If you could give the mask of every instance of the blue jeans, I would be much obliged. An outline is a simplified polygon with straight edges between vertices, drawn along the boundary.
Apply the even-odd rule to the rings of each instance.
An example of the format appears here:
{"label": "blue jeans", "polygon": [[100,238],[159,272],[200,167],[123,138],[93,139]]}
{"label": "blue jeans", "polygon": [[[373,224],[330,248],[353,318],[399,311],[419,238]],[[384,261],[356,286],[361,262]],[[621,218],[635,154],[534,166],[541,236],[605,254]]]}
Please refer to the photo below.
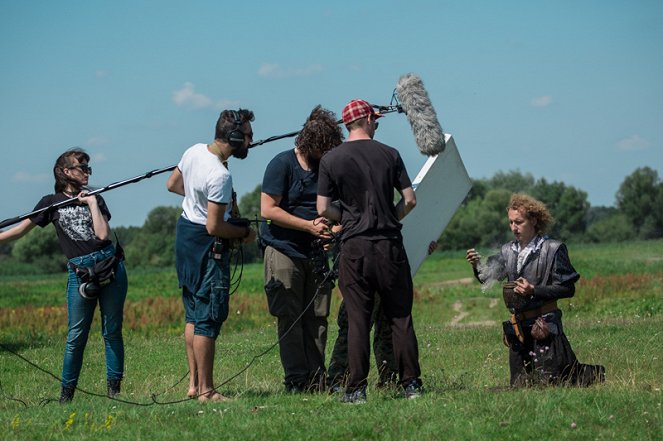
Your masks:
{"label": "blue jeans", "polygon": [[[64,357],[62,376],[62,387],[76,386],[83,362],[83,356],[96,306],[98,301],[100,309],[102,334],[105,344],[107,380],[122,380],[124,368],[124,348],[122,334],[123,308],[128,286],[127,276],[124,263],[120,262],[117,268],[115,280],[110,284],[102,289],[97,299],[85,299],[78,292],[80,281],[74,272],[70,267],[67,290],[68,324],[68,334]],[[70,259],[70,263],[81,266],[92,266],[97,262],[109,257],[115,253],[114,247],[110,245],[102,250]]]}

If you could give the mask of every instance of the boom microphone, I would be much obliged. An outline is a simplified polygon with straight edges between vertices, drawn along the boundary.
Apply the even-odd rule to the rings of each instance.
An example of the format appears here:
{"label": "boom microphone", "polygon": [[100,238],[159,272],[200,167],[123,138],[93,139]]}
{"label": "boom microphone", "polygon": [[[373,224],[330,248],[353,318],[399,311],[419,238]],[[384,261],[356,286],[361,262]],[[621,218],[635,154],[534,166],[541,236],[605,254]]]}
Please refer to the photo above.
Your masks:
{"label": "boom microphone", "polygon": [[416,143],[421,153],[428,156],[434,156],[444,151],[446,145],[443,131],[431,102],[420,78],[413,74],[408,74],[401,76],[396,87],[396,94],[412,128]]}

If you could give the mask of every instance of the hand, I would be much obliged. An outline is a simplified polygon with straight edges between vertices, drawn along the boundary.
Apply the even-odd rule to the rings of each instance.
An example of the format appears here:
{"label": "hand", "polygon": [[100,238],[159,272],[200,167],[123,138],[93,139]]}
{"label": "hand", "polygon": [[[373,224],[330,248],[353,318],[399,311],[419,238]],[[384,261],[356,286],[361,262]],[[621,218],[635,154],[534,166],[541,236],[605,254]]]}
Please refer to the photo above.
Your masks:
{"label": "hand", "polygon": [[466,259],[472,266],[476,268],[476,267],[480,262],[481,257],[479,253],[473,248],[472,249],[468,249],[466,253]]}
{"label": "hand", "polygon": [[89,206],[95,205],[97,204],[97,200],[95,195],[89,196],[87,191],[81,191],[77,196],[78,199],[81,203],[86,204]]}
{"label": "hand", "polygon": [[524,296],[532,296],[534,292],[534,285],[530,284],[528,280],[522,277],[520,277],[514,281],[516,285],[514,288],[514,293]]}
{"label": "hand", "polygon": [[251,243],[255,241],[257,237],[256,231],[249,227],[249,235],[242,239],[243,244],[244,243]]}
{"label": "hand", "polygon": [[327,239],[331,239],[331,231],[326,218],[322,217],[318,217],[310,222],[308,228],[309,233],[314,236],[318,238]]}

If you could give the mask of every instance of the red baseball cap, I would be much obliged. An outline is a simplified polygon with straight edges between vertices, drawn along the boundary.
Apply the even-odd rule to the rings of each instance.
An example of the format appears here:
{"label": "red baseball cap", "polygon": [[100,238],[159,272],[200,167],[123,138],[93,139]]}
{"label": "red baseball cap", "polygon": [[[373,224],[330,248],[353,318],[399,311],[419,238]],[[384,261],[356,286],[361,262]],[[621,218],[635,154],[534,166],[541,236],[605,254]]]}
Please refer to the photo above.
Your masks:
{"label": "red baseball cap", "polygon": [[354,99],[347,104],[344,108],[342,114],[342,119],[344,124],[349,124],[358,119],[366,117],[369,115],[373,115],[376,119],[384,116],[379,113],[374,111],[372,105],[366,101],[358,99]]}

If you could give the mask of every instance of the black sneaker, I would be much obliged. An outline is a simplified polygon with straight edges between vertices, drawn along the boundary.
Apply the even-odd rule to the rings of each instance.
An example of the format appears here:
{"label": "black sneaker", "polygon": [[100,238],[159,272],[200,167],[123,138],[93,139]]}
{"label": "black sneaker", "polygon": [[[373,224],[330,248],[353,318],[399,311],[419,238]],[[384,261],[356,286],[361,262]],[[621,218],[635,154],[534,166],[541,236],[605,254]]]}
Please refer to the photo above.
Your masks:
{"label": "black sneaker", "polygon": [[340,399],[341,403],[354,404],[365,404],[367,400],[366,395],[366,388],[359,388],[350,393],[346,391]]}
{"label": "black sneaker", "polygon": [[72,401],[73,399],[74,394],[75,390],[75,386],[63,386],[61,389],[61,394],[59,399],[59,403],[62,404],[66,404]]}
{"label": "black sneaker", "polygon": [[343,388],[342,388],[341,384],[337,383],[329,386],[328,387],[328,393],[331,394],[337,394],[343,392]]}
{"label": "black sneaker", "polygon": [[107,381],[107,396],[110,398],[115,398],[120,394],[121,388],[121,380],[117,379],[110,379],[108,380]]}
{"label": "black sneaker", "polygon": [[415,380],[409,383],[404,389],[404,397],[407,399],[415,399],[419,397],[423,394],[423,388],[420,382]]}
{"label": "black sneaker", "polygon": [[300,394],[305,392],[306,388],[304,384],[302,383],[286,383],[285,385],[285,389],[287,393],[294,394]]}

